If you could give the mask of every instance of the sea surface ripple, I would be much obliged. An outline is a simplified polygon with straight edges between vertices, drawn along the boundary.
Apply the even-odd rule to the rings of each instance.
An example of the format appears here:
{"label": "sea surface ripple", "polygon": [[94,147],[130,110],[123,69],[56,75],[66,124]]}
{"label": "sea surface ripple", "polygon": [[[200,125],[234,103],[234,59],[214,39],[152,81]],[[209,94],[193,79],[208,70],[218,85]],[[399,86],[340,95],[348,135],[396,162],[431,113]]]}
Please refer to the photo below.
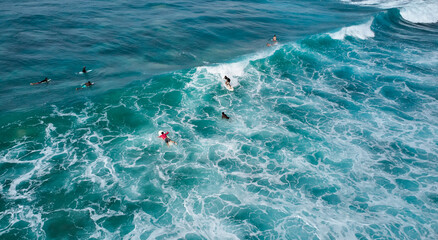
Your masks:
{"label": "sea surface ripple", "polygon": [[[436,1],[371,0],[309,1],[105,1],[5,1],[0,5],[0,62],[3,67],[0,79],[0,239],[438,239],[438,14]],[[177,146],[167,147],[157,135],[158,130],[169,131],[169,137],[177,142]],[[235,92],[228,91],[223,83],[223,76],[229,76]],[[50,84],[28,85],[45,77],[53,79]],[[95,82],[92,88],[75,91],[85,81]],[[265,46],[276,33],[280,43],[270,47]],[[93,72],[78,74],[84,65]],[[220,119],[221,111],[230,116],[229,120]]]}

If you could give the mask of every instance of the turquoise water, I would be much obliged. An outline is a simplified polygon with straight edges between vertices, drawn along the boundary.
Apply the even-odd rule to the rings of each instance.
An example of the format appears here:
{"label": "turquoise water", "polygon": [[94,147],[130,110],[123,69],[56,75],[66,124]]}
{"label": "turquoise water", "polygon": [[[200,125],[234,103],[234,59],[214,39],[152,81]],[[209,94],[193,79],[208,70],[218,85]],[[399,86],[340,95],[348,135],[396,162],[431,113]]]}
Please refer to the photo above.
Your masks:
{"label": "turquoise water", "polygon": [[[434,1],[252,1],[191,1],[154,2],[24,1],[20,2],[4,1],[0,7],[0,61],[2,65],[0,101],[0,239],[438,239],[438,225],[438,4]],[[159,130],[167,131],[178,146],[167,147],[157,135]],[[225,90],[222,78],[228,75],[235,92]],[[272,48],[265,46],[275,33],[280,43]],[[74,91],[87,80],[96,83],[92,88]],[[47,76],[53,80],[50,84],[28,85]],[[84,66],[94,71],[87,74],[77,74]],[[225,112],[231,119],[221,120],[221,112]]]}

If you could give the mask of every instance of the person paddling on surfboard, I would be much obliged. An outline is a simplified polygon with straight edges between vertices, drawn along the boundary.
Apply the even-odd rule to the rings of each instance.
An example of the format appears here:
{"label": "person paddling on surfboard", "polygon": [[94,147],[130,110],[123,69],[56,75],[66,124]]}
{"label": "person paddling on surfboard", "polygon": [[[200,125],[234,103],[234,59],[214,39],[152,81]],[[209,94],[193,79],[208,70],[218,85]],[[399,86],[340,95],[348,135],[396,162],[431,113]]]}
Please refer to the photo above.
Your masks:
{"label": "person paddling on surfboard", "polygon": [[173,144],[177,145],[177,143],[169,138],[167,135],[170,133],[168,132],[164,133],[164,131],[159,131],[159,135],[158,137],[162,138],[165,142],[168,145],[166,146],[171,146],[169,145]]}
{"label": "person paddling on surfboard", "polygon": [[91,87],[91,86],[95,84],[93,83],[92,83],[89,81],[85,83],[80,87],[82,88],[76,88],[76,90],[79,90],[87,87]]}
{"label": "person paddling on surfboard", "polygon": [[47,83],[51,80],[49,79],[46,77],[46,78],[40,81],[35,83],[31,83],[30,85],[34,85],[43,83]]}

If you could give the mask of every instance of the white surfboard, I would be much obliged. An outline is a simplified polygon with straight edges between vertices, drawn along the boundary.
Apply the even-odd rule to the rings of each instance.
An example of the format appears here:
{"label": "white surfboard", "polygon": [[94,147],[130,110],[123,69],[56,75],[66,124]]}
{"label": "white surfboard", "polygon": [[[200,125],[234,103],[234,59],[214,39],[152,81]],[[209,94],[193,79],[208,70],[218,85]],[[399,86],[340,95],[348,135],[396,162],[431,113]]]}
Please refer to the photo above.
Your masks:
{"label": "white surfboard", "polygon": [[[89,73],[90,72],[94,70],[87,70],[86,73]],[[80,71],[82,72],[78,72],[78,74],[84,74],[84,72]]]}
{"label": "white surfboard", "polygon": [[[160,130],[159,132],[158,130],[158,136],[160,136],[166,132]],[[168,144],[170,146],[174,145],[174,142],[173,141],[169,141]]]}
{"label": "white surfboard", "polygon": [[225,88],[226,86],[227,90],[232,91],[234,91],[234,88],[230,85],[225,84]]}
{"label": "white surfboard", "polygon": [[[30,83],[30,85],[36,85],[41,84],[43,83],[37,82],[35,83]],[[47,82],[42,82],[45,83],[46,83],[46,84],[50,82],[51,80],[52,79],[48,79]]]}

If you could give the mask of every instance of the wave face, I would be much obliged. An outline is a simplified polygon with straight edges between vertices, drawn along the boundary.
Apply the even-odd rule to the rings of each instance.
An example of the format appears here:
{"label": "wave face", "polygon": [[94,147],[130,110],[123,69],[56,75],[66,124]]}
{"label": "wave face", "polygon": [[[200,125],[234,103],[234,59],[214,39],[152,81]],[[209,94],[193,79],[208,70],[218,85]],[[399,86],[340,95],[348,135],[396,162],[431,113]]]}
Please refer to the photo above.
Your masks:
{"label": "wave face", "polygon": [[[143,77],[136,72],[123,74],[108,66],[114,59],[99,57],[106,72],[94,68],[92,74],[74,78],[80,84],[85,78],[97,83],[93,88],[76,92],[63,89],[76,86],[66,82],[31,89],[40,102],[28,106],[29,101],[25,96],[0,111],[0,238],[5,239],[260,239],[438,239],[438,138],[438,25],[406,21],[401,5],[387,10],[329,2],[323,20],[309,13],[311,20],[325,22],[325,27],[296,29],[299,39],[284,41],[273,47],[265,47],[266,41],[261,42],[259,49],[215,63],[206,63]],[[236,16],[243,17],[245,9],[275,8],[279,17],[289,14],[305,15],[309,6],[324,12],[317,1],[309,1],[304,5],[261,1],[255,4],[232,2]],[[120,63],[119,71],[125,67],[145,69],[136,64],[144,52],[130,54],[133,61]],[[158,130],[169,131],[169,137],[177,142],[177,146],[167,147],[157,135]],[[308,25],[306,21],[291,25],[273,21],[264,28],[294,27]],[[219,48],[195,54],[200,59],[222,59],[213,55]],[[330,22],[338,14],[351,14],[351,23]],[[222,82],[225,75],[231,77],[235,92],[228,92]],[[19,88],[10,87],[2,92],[2,98],[13,96]],[[212,10],[202,5],[200,20],[209,18]],[[127,82],[122,86],[104,79],[111,76]],[[242,22],[258,24],[265,14]],[[121,10],[146,8],[120,5]],[[221,112],[225,112],[231,120],[221,120]],[[16,75],[25,76],[30,72],[16,71]],[[153,11],[167,7],[157,3]],[[131,24],[141,25],[142,21],[133,19]],[[245,52],[244,47],[235,45],[239,52]],[[63,68],[52,71],[62,76]],[[15,60],[20,63],[22,55],[17,55]],[[247,25],[238,27],[245,33]]]}

